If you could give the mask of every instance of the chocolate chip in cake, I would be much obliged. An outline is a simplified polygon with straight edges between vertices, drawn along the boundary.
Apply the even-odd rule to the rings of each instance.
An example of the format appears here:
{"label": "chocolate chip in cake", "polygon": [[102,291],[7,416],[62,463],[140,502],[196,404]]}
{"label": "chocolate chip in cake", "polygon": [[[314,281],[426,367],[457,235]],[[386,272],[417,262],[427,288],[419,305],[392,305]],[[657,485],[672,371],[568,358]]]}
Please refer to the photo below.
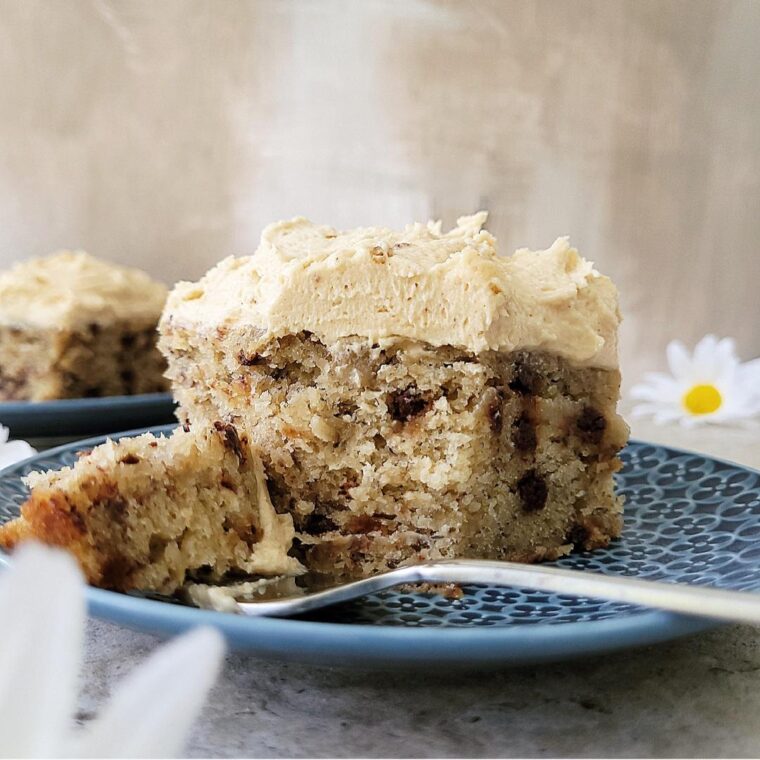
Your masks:
{"label": "chocolate chip in cake", "polygon": [[128,580],[135,568],[134,563],[123,556],[115,556],[107,560],[102,568],[100,581],[98,585],[104,588],[123,588],[128,585]]}
{"label": "chocolate chip in cake", "polygon": [[584,406],[577,420],[576,424],[582,438],[586,441],[592,443],[599,443],[603,437],[606,427],[606,417],[594,407],[588,406]]}
{"label": "chocolate chip in cake", "polygon": [[337,526],[335,522],[324,514],[313,512],[303,519],[302,524],[302,531],[311,535],[321,535],[336,530]]}
{"label": "chocolate chip in cake", "polygon": [[517,484],[518,493],[522,503],[522,507],[524,511],[529,512],[539,511],[545,506],[548,494],[547,486],[544,477],[537,473],[536,469],[532,469],[524,474]]}
{"label": "chocolate chip in cake", "polygon": [[216,430],[223,434],[225,446],[233,452],[241,463],[246,462],[246,455],[242,445],[241,440],[236,429],[232,424],[219,421],[215,421],[214,426]]}
{"label": "chocolate chip in cake", "polygon": [[510,389],[521,395],[540,395],[543,387],[543,381],[540,372],[533,368],[525,358],[518,358],[516,361],[513,377],[509,384]]}
{"label": "chocolate chip in cake", "polygon": [[120,497],[116,496],[108,499],[103,502],[103,507],[112,519],[117,522],[121,521],[124,518],[128,505],[126,501]]}
{"label": "chocolate chip in cake", "polygon": [[139,457],[132,453],[130,453],[120,460],[119,459],[120,463],[128,465],[133,465],[138,463],[141,461]]}
{"label": "chocolate chip in cake", "polygon": [[588,538],[588,531],[583,525],[575,523],[567,532],[565,538],[565,543],[573,544],[575,548],[583,548],[585,545]]}
{"label": "chocolate chip in cake", "polygon": [[390,415],[393,419],[399,422],[406,422],[415,417],[424,413],[432,406],[432,402],[428,394],[420,392],[416,385],[413,384],[402,390],[396,390],[391,392],[388,397],[387,404]]}
{"label": "chocolate chip in cake", "polygon": [[537,444],[537,438],[536,427],[532,419],[527,413],[523,412],[513,423],[511,439],[517,451],[526,453],[535,451]]}
{"label": "chocolate chip in cake", "polygon": [[129,349],[133,347],[136,341],[136,335],[133,333],[124,333],[121,337],[120,341],[123,349]]}
{"label": "chocolate chip in cake", "polygon": [[344,532],[359,534],[364,534],[379,530],[381,526],[381,522],[376,516],[364,515],[353,515],[346,523],[344,527]]}

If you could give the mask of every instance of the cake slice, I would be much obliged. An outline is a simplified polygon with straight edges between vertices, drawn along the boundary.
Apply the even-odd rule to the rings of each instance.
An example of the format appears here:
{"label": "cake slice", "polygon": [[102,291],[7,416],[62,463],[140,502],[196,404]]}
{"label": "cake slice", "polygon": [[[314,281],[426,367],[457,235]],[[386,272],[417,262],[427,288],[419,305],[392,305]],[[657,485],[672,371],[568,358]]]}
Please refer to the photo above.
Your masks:
{"label": "cake slice", "polygon": [[474,557],[529,561],[556,558],[574,549],[601,548],[620,533],[622,506],[612,480],[629,430],[616,411],[620,382],[616,345],[619,316],[616,288],[562,238],[546,250],[499,257],[483,213],[460,219],[455,229],[444,233],[439,224],[414,224],[401,231],[370,227],[343,232],[300,219],[269,225],[254,256],[225,259],[197,283],[179,283],[170,295],[160,325],[160,342],[182,418],[197,427],[221,420],[261,450],[275,508],[294,517],[297,554],[310,570],[341,579],[369,574],[404,563],[447,557]]}
{"label": "cake slice", "polygon": [[156,326],[166,298],[166,287],[138,269],[120,267],[97,259],[83,252],[64,251],[51,256],[21,263],[0,275],[0,400],[37,400],[137,394],[164,391],[169,387],[164,377],[165,363],[156,347]]}
{"label": "cake slice", "polygon": [[172,594],[190,579],[210,584],[243,576],[296,575],[301,569],[298,561],[288,555],[294,537],[291,516],[276,514],[269,499],[261,462],[244,437],[239,437],[232,428],[221,424],[191,432],[179,429],[166,439],[148,434],[104,443],[81,457],[73,466],[57,471],[31,473],[26,480],[32,492],[21,508],[21,517],[0,527],[0,546],[9,550],[23,540],[34,539],[69,550],[76,558],[90,584],[122,591],[140,589]]}

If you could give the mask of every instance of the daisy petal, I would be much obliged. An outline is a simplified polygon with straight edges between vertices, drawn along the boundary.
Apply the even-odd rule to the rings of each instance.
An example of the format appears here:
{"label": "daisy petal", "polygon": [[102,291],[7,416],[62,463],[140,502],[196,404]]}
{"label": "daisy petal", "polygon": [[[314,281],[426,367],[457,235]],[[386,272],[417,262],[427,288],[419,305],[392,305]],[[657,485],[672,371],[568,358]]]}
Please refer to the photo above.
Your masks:
{"label": "daisy petal", "polygon": [[736,351],[736,342],[731,338],[723,338],[717,343],[716,350],[716,355],[719,361],[724,364],[729,363],[736,365],[739,361]]}
{"label": "daisy petal", "polygon": [[664,386],[647,385],[643,384],[635,386],[631,389],[630,394],[631,398],[638,400],[656,402],[662,402],[678,396],[678,390],[671,381],[671,384]]}
{"label": "daisy petal", "polygon": [[741,364],[737,369],[737,379],[743,384],[747,385],[750,390],[760,394],[760,358]]}
{"label": "daisy petal", "polygon": [[212,628],[199,628],[161,647],[150,658],[124,679],[102,714],[87,728],[77,749],[77,754],[82,757],[165,757],[176,756],[182,751],[184,742],[219,672],[225,648],[222,636]]}
{"label": "daisy petal", "polygon": [[703,381],[713,380],[719,368],[719,366],[716,356],[716,351],[718,343],[716,336],[712,335],[707,335],[697,343],[693,354],[692,371],[692,376],[696,379]]}
{"label": "daisy petal", "polygon": [[669,343],[666,349],[667,360],[670,369],[673,375],[676,379],[680,380],[689,376],[691,372],[692,362],[691,357],[683,343],[675,339]]}
{"label": "daisy petal", "polygon": [[0,648],[0,740],[4,757],[46,757],[58,755],[71,728],[71,718],[76,707],[79,671],[85,624],[85,607],[82,577],[74,561],[62,552],[34,545],[20,547],[14,555],[12,568],[0,578],[0,606],[3,610],[3,644]]}
{"label": "daisy petal", "polygon": [[683,413],[675,408],[665,407],[659,409],[654,415],[654,422],[659,425],[663,425],[683,418]]}

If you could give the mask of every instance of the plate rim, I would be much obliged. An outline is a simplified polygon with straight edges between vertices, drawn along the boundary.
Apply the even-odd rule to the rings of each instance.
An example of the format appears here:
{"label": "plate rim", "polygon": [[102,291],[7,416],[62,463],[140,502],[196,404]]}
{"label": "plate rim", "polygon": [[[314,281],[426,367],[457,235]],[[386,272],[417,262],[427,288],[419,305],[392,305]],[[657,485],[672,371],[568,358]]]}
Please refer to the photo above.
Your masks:
{"label": "plate rim", "polygon": [[168,391],[148,393],[110,396],[86,397],[59,399],[50,399],[41,401],[25,400],[0,400],[0,413],[16,413],[20,414],[32,411],[36,414],[86,407],[111,406],[127,407],[132,405],[156,403],[162,403],[168,400],[173,401],[173,394]]}
{"label": "plate rim", "polygon": [[[235,648],[263,656],[270,654],[282,659],[346,665],[362,663],[370,667],[390,663],[418,664],[445,663],[450,665],[525,664],[599,654],[666,641],[726,625],[715,621],[656,610],[645,610],[602,620],[562,623],[541,622],[524,625],[455,627],[367,625],[280,618],[249,617],[177,605],[87,586],[85,591],[89,614],[126,627],[164,635],[177,633],[202,625],[210,625],[218,629]],[[97,445],[107,440],[138,435],[146,432],[165,433],[177,428],[178,422],[93,436],[57,446],[0,469],[1,479],[37,460],[58,455],[75,448]],[[629,443],[668,450],[678,455],[694,456],[742,470],[760,476],[760,470],[733,461],[687,449],[631,438]],[[0,566],[7,566],[12,558],[0,550]],[[336,654],[346,659],[344,663],[334,661]]]}

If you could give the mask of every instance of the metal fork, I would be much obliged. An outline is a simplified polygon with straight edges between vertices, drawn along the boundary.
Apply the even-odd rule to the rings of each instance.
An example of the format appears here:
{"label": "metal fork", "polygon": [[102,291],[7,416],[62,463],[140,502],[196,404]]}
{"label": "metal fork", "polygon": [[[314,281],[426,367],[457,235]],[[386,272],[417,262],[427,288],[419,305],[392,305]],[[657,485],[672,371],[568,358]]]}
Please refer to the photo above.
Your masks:
{"label": "metal fork", "polygon": [[403,584],[426,583],[484,584],[528,589],[632,604],[681,614],[730,622],[760,624],[760,594],[724,590],[710,587],[643,580],[633,577],[614,576],[547,566],[463,559],[430,562],[398,568],[369,578],[295,596],[254,602],[238,602],[239,612],[251,616],[287,617],[313,611],[331,605],[356,599],[375,592]]}

